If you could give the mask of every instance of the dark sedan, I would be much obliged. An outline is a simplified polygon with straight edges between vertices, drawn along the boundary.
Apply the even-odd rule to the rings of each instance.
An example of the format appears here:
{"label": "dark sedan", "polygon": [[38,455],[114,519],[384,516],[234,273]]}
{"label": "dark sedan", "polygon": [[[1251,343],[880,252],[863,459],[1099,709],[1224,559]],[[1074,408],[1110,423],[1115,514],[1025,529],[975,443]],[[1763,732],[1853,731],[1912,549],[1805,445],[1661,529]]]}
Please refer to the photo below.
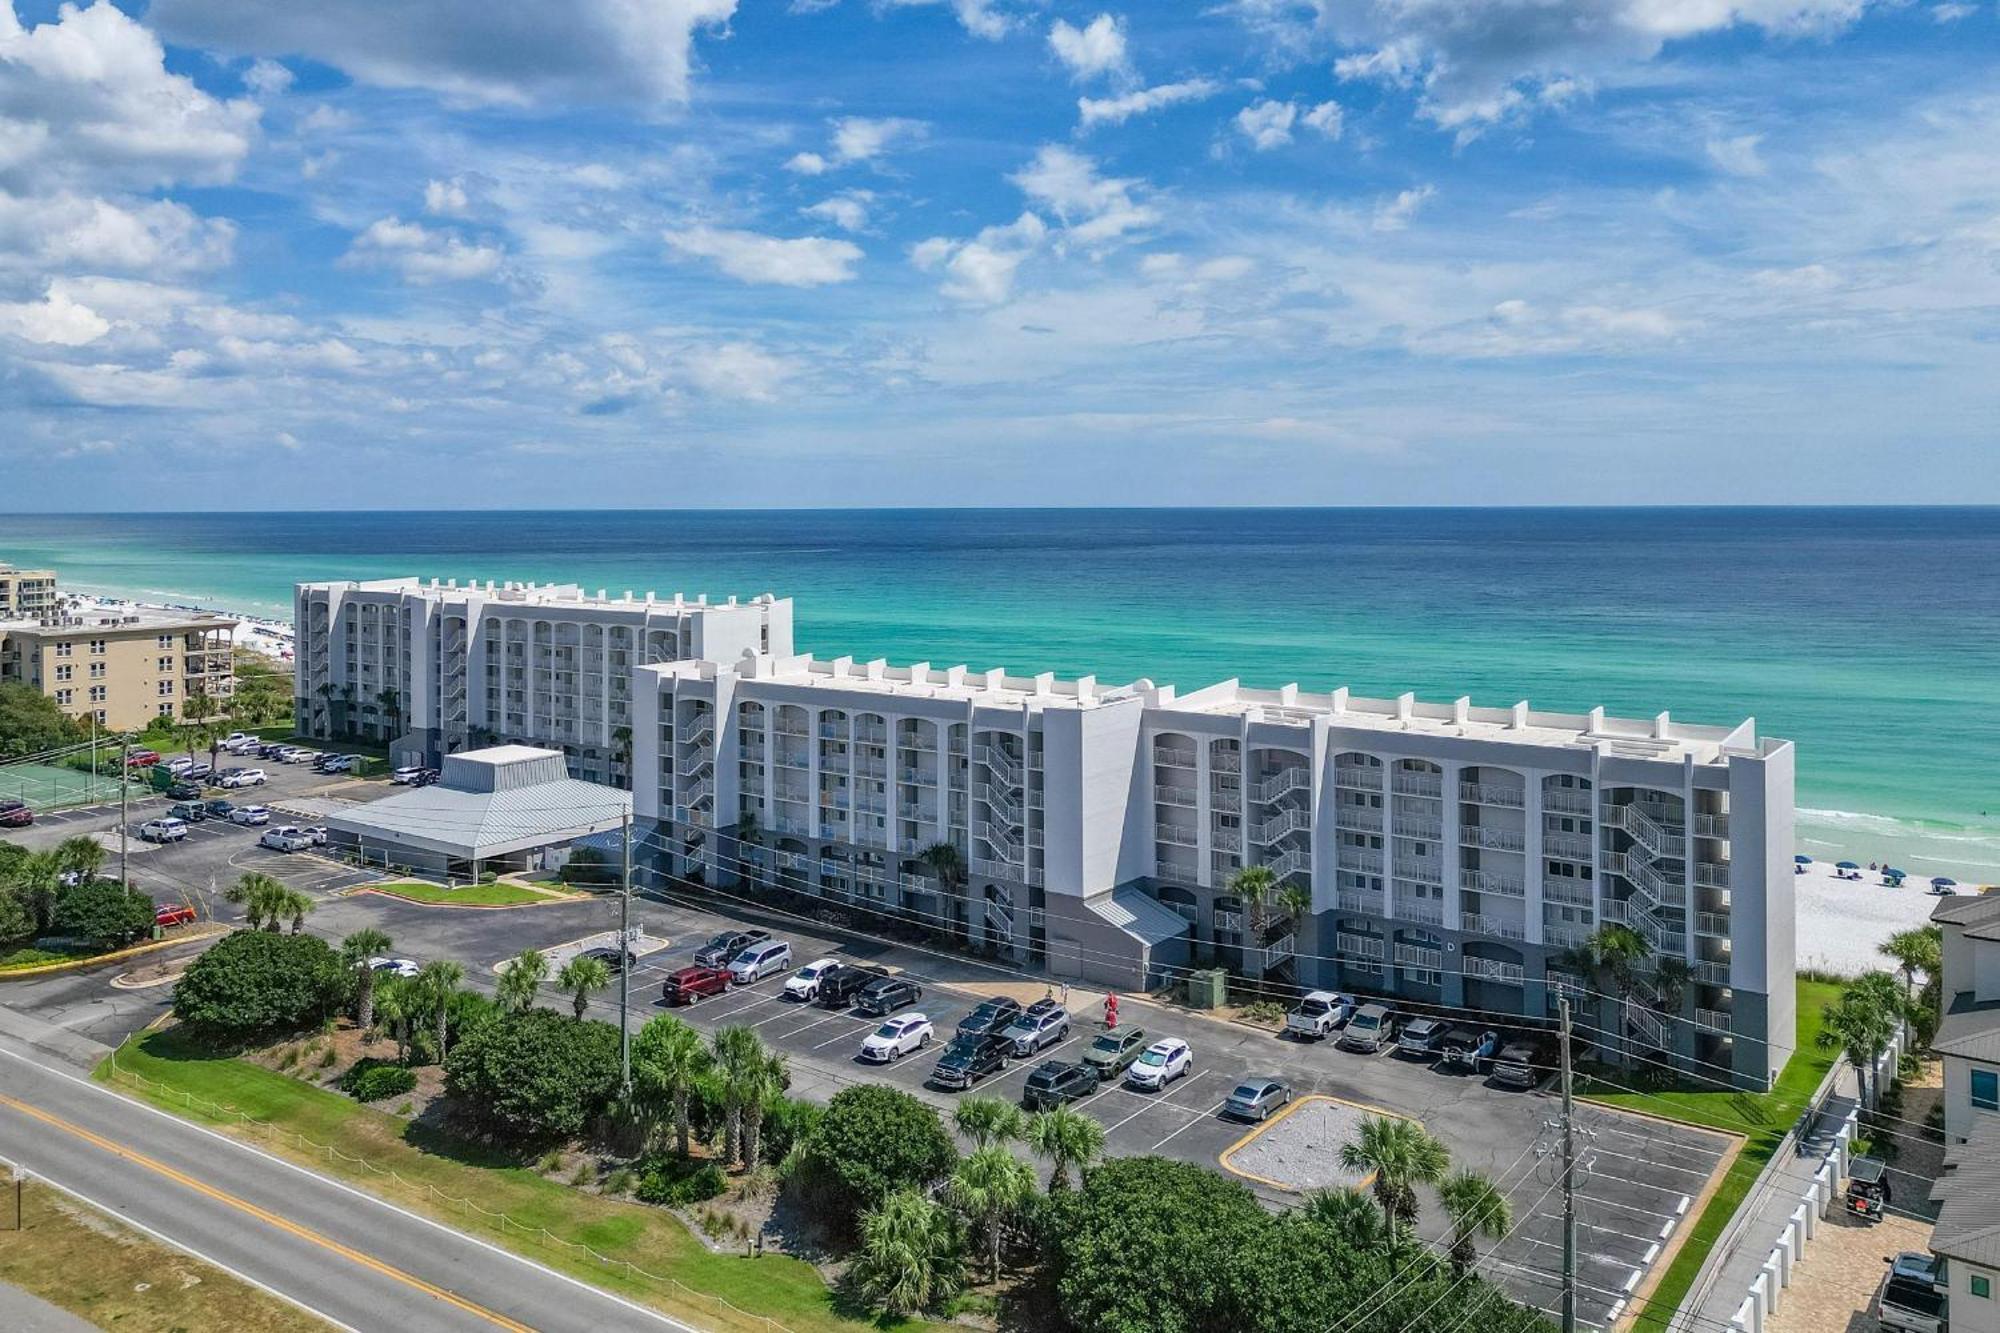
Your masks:
{"label": "dark sedan", "polygon": [[726,967],[736,954],[749,945],[771,939],[769,932],[760,930],[722,932],[712,937],[693,953],[692,960],[696,965],[708,967]]}
{"label": "dark sedan", "polygon": [[1037,1067],[1030,1075],[1023,1090],[1022,1103],[1030,1110],[1049,1110],[1059,1105],[1084,1099],[1097,1092],[1102,1084],[1095,1069],[1085,1064],[1050,1060]]}
{"label": "dark sedan", "polygon": [[847,1008],[864,989],[889,975],[879,967],[840,963],[821,976],[814,999],[820,1006],[835,1010]]}
{"label": "dark sedan", "polygon": [[1016,1000],[1006,997],[992,997],[982,1002],[958,1023],[956,1031],[961,1035],[978,1035],[999,1034],[1011,1026],[1023,1014],[1023,1006]]}
{"label": "dark sedan", "polygon": [[1004,1070],[1011,1042],[997,1034],[972,1034],[955,1037],[935,1064],[930,1081],[940,1088],[952,1090],[970,1088],[981,1078]]}

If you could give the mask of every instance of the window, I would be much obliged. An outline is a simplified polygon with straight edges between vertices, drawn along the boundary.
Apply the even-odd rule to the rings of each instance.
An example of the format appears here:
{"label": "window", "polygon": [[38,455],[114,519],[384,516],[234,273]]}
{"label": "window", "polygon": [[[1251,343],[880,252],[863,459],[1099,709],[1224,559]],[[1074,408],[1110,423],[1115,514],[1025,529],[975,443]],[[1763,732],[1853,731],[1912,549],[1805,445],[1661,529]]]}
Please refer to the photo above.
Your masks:
{"label": "window", "polygon": [[101,703],[107,700],[107,687],[99,685],[90,687],[89,694],[89,700],[93,703]]}
{"label": "window", "polygon": [[56,700],[61,707],[67,708],[73,705],[75,690],[71,689],[58,689],[56,693]]}
{"label": "window", "polygon": [[95,712],[96,721],[101,725],[105,725],[108,721],[107,710],[100,709]]}
{"label": "window", "polygon": [[69,664],[58,664],[55,669],[55,680],[65,682],[71,680],[73,676],[73,666]]}
{"label": "window", "polygon": [[1969,1277],[1969,1291],[1972,1296],[1984,1299],[1989,1299],[1991,1295],[1991,1281],[1989,1277],[1984,1275],[1974,1274]]}
{"label": "window", "polygon": [[103,655],[107,649],[107,640],[101,638],[89,640],[89,650],[92,655]]}
{"label": "window", "polygon": [[164,701],[159,703],[157,711],[159,716],[168,717],[174,716],[174,704],[169,701]]}
{"label": "window", "polygon": [[161,634],[156,637],[156,646],[161,649],[171,649],[173,646],[173,636],[170,634]]}
{"label": "window", "polygon": [[1990,1110],[2000,1110],[2000,1071],[1988,1069],[1975,1069],[1970,1072],[1971,1104],[1976,1108]]}
{"label": "window", "polygon": [[162,679],[157,682],[157,694],[161,697],[171,697],[174,693],[174,682],[170,679]]}
{"label": "window", "polygon": [[163,674],[172,673],[174,660],[172,656],[162,656],[157,659],[156,666],[157,671]]}
{"label": "window", "polygon": [[63,641],[55,644],[55,656],[59,658],[66,658],[71,656],[73,651],[73,642]]}
{"label": "window", "polygon": [[106,663],[102,662],[94,662],[90,664],[90,678],[95,679],[104,679],[106,672]]}

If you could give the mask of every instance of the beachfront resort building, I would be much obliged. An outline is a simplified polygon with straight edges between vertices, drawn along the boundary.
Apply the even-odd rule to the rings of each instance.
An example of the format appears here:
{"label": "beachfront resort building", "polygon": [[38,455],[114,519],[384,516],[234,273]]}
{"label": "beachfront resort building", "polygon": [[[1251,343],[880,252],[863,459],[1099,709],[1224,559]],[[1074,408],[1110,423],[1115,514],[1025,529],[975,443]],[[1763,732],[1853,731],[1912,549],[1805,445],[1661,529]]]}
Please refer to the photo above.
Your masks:
{"label": "beachfront resort building", "polygon": [[575,585],[397,579],[299,584],[295,591],[295,706],[298,731],[329,740],[352,738],[385,744],[399,763],[438,765],[445,755],[505,742],[560,750],[576,778],[628,787],[632,670],[649,663],[708,658],[733,659],[745,652],[791,652],[791,603],[770,597],[713,603],[702,597],[588,593]]}
{"label": "beachfront resort building", "polygon": [[25,570],[5,562],[0,562],[0,621],[20,619],[38,620],[55,612],[57,605],[57,576],[54,570]]}
{"label": "beachfront resort building", "polygon": [[1940,927],[1942,947],[1941,993],[1943,1013],[1931,1047],[1943,1060],[1946,1141],[1963,1143],[1983,1124],[2000,1136],[2000,893],[1944,898],[1933,911],[1932,921]]}
{"label": "beachfront resort building", "polygon": [[216,716],[234,690],[233,619],[204,613],[130,607],[101,611],[62,611],[53,601],[42,615],[0,621],[0,680],[24,682],[50,696],[64,712],[114,730],[142,729],[157,716]]}
{"label": "beachfront resort building", "polygon": [[[1507,708],[1245,688],[1233,681],[1185,694],[1147,680],[1110,688],[1092,680],[760,653],[642,666],[634,690],[635,818],[668,842],[667,874],[770,882],[939,927],[971,945],[1057,975],[1131,989],[1200,965],[1222,966],[1282,994],[1299,985],[1361,991],[1402,1002],[1544,1018],[1570,995],[1583,1038],[1620,1055],[1660,1052],[1730,1070],[1744,1085],[1764,1087],[1785,1062],[1794,1028],[1793,746],[1735,728]],[[1650,953],[1621,992],[1590,976],[1577,952],[1601,925],[1629,925]]]}

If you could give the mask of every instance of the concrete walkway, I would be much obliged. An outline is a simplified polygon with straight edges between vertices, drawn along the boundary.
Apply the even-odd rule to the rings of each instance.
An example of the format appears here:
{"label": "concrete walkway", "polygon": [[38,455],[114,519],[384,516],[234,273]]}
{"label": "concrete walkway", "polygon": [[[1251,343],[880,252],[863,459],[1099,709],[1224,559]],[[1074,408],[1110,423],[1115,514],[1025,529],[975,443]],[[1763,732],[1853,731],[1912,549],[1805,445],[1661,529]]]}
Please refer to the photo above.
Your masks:
{"label": "concrete walkway", "polygon": [[26,1291],[5,1283],[0,1283],[0,1327],[12,1333],[96,1333],[96,1326]]}

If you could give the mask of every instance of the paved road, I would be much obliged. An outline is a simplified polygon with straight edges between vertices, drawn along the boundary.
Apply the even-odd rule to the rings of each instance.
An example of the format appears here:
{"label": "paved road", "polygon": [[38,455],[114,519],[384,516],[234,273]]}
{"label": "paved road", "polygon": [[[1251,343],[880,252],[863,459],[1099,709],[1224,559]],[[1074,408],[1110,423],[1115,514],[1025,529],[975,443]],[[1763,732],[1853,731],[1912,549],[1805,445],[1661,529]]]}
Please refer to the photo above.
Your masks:
{"label": "paved road", "polygon": [[494,1330],[687,1330],[685,1326],[213,1132],[134,1102],[57,1066],[57,1062],[8,1037],[0,1036],[0,1155],[163,1238],[349,1329],[395,1328],[410,1333],[490,1333]]}

